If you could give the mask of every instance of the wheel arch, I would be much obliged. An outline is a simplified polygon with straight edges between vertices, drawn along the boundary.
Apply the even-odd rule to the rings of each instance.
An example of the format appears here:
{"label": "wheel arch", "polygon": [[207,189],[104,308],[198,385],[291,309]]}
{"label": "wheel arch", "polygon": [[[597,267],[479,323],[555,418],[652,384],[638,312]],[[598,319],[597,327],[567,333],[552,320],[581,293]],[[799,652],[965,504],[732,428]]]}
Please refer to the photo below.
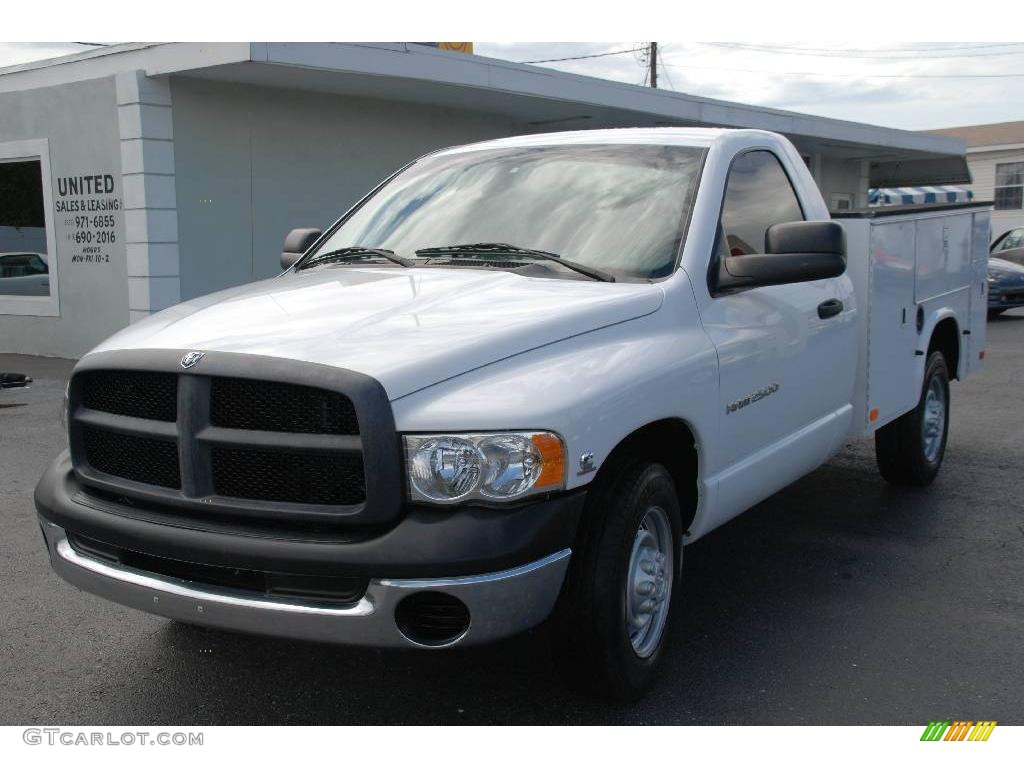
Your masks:
{"label": "wheel arch", "polygon": [[596,484],[611,476],[625,465],[638,460],[645,460],[659,463],[666,467],[673,479],[680,505],[682,528],[684,532],[688,530],[696,516],[700,500],[700,463],[697,434],[691,423],[681,418],[665,418],[643,425],[624,437],[617,443],[601,466],[592,484]]}
{"label": "wheel arch", "polygon": [[[934,325],[930,333],[924,364],[933,351],[940,351],[944,356],[951,379],[959,379],[962,339],[959,325],[953,312],[947,312],[936,317]],[[922,365],[922,377],[924,371]]]}

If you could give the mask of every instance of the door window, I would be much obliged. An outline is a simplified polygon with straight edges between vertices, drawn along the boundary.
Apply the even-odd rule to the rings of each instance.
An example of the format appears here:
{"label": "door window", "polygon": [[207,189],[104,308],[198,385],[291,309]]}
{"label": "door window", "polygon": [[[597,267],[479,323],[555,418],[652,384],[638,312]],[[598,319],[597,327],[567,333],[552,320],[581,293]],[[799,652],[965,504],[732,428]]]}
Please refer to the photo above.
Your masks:
{"label": "door window", "polygon": [[999,245],[998,251],[1004,251],[1024,247],[1024,229],[1016,229],[1010,231],[1003,239]]}
{"label": "door window", "polygon": [[778,223],[804,220],[804,216],[793,188],[781,164],[774,154],[765,150],[756,150],[744,154],[735,159],[730,169],[720,223],[719,255],[744,255],[765,252],[765,238],[768,227]]}

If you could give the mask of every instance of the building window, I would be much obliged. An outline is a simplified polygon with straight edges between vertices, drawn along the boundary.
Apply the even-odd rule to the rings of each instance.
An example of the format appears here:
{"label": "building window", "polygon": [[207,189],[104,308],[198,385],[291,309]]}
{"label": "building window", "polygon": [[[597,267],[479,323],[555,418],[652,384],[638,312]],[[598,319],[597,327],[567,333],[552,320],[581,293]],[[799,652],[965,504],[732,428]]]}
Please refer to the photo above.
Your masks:
{"label": "building window", "polygon": [[0,314],[59,315],[57,287],[56,253],[52,217],[48,144],[45,140],[0,143]]}
{"label": "building window", "polygon": [[837,212],[849,211],[853,209],[853,195],[849,193],[832,193],[830,197],[830,211]]}
{"label": "building window", "polygon": [[995,210],[1019,210],[1024,208],[1024,162],[996,164],[994,206]]}

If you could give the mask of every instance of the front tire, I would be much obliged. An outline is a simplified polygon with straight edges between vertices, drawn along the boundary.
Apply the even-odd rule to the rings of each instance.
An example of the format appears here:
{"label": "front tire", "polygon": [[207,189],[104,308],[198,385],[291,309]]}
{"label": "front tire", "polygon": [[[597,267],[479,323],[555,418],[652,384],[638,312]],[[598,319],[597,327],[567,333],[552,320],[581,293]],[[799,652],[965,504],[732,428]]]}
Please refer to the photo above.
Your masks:
{"label": "front tire", "polygon": [[637,463],[615,471],[603,481],[599,480],[588,499],[566,581],[554,618],[554,648],[557,663],[571,687],[589,693],[626,701],[638,699],[655,683],[668,648],[669,627],[677,599],[681,557],[681,516],[674,482],[668,471],[658,463]]}
{"label": "front tire", "polygon": [[949,376],[945,358],[941,352],[933,351],[928,358],[919,404],[912,410],[875,432],[876,458],[880,473],[891,484],[923,487],[929,485],[937,475],[943,459],[948,435],[949,411]]}

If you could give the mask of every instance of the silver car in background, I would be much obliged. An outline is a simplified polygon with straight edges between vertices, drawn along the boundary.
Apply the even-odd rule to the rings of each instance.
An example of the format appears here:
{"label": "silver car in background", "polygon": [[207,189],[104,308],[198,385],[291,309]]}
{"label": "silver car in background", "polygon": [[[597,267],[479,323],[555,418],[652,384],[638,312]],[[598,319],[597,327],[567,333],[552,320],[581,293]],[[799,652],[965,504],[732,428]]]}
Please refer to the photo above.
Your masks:
{"label": "silver car in background", "polygon": [[32,252],[9,252],[0,254],[0,295],[31,296],[48,296],[50,292],[49,272],[46,255]]}

